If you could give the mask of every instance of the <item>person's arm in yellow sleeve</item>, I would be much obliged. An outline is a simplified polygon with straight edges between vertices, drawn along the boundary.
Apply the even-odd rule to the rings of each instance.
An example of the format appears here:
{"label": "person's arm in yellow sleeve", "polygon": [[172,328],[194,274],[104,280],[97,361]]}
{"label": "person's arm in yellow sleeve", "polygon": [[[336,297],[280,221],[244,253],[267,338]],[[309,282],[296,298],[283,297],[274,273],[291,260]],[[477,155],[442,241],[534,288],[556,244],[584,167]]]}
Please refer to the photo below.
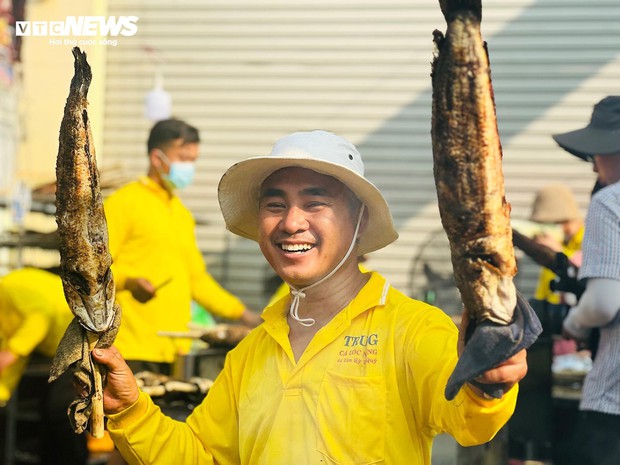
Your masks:
{"label": "person's arm in yellow sleeve", "polygon": [[[192,295],[193,299],[213,314],[222,318],[233,320],[238,320],[247,326],[254,327],[262,322],[261,316],[246,307],[242,301],[224,288],[208,273],[205,262],[200,251],[196,245],[193,249],[189,257],[190,263],[189,262]],[[195,236],[192,241],[195,245]]]}
{"label": "person's arm in yellow sleeve", "polygon": [[22,321],[19,327],[8,339],[7,344],[8,349],[16,355],[24,357],[30,355],[39,344],[43,341],[50,329],[53,316],[53,311],[47,299],[41,295],[37,293],[28,292],[26,287],[18,286],[11,291],[12,296],[11,300],[16,310],[22,317]]}
{"label": "person's arm in yellow sleeve", "polygon": [[33,352],[37,346],[46,336],[50,328],[51,324],[49,316],[40,313],[36,313],[27,317],[19,328],[8,341],[8,347],[14,354],[22,356],[27,356]]}
{"label": "person's arm in yellow sleeve", "polygon": [[246,307],[244,303],[238,298],[225,289],[206,271],[192,280],[192,293],[195,300],[213,314],[225,319],[238,320],[245,325],[253,327],[261,323],[262,321],[259,315]]}
{"label": "person's arm in yellow sleeve", "polygon": [[[417,335],[406,338],[405,354],[415,354],[415,357],[408,356],[409,371],[416,376],[411,375],[409,391],[414,410],[420,412],[418,425],[421,430],[430,429],[435,434],[447,432],[461,445],[470,446],[488,442],[508,420],[514,411],[518,390],[517,386],[513,386],[501,399],[487,399],[478,389],[466,384],[452,401],[446,401],[444,391],[449,377],[457,361],[457,352],[455,348],[459,346],[459,334],[452,321],[446,315],[431,315],[416,328]],[[484,376],[488,376],[492,379],[505,380],[502,374],[487,372]],[[512,385],[516,376],[507,382]],[[486,377],[482,382],[490,382]]]}
{"label": "person's arm in yellow sleeve", "polygon": [[[152,464],[190,463],[204,465],[214,465],[214,459],[205,446],[206,431],[198,431],[190,416],[187,423],[174,420],[164,415],[148,396],[139,390],[131,371],[116,348],[112,347],[108,349],[95,349],[92,354],[98,362],[107,367],[107,382],[104,392],[104,410],[108,419],[107,428],[114,443],[125,459],[131,463]],[[220,427],[230,435],[233,429]],[[236,422],[235,418],[230,418],[231,425]]]}
{"label": "person's arm in yellow sleeve", "polygon": [[[463,390],[473,401],[477,408],[478,413],[485,419],[477,425],[478,431],[482,431],[484,435],[494,435],[511,417],[515,409],[518,391],[518,382],[527,374],[526,350],[522,349],[518,353],[507,359],[478,377],[476,381],[482,384],[502,384],[505,394],[499,399],[494,399],[487,395],[479,388],[469,383],[465,385]],[[462,315],[458,338],[457,351],[460,356],[466,345],[466,334],[469,323],[469,314],[464,308]]]}

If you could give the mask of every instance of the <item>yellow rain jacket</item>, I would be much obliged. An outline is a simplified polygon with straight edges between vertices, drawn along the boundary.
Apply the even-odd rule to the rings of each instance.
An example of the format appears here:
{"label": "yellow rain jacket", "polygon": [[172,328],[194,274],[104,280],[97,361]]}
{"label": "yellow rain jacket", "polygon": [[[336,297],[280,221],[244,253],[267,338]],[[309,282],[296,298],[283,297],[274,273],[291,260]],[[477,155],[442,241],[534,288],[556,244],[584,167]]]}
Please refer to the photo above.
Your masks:
{"label": "yellow rain jacket", "polygon": [[466,387],[449,403],[443,395],[446,382],[456,363],[457,327],[441,310],[410,298],[390,287],[382,276],[373,272],[370,280],[351,303],[317,333],[299,360],[295,362],[288,335],[286,298],[266,308],[263,314],[265,321],[228,354],[224,368],[206,398],[183,424],[165,417],[144,392],[133,406],[109,418],[108,428],[117,446],[131,464],[168,464],[172,463],[268,465],[365,464],[430,464],[432,439],[437,433],[448,432],[465,446],[489,441],[513,413],[518,391],[515,387],[500,400],[481,400]]}
{"label": "yellow rain jacket", "polygon": [[[221,287],[207,271],[204,260],[196,244],[195,223],[190,212],[177,196],[170,197],[166,190],[146,176],[119,189],[106,199],[104,205],[109,231],[109,245],[113,260],[112,269],[117,289],[117,300],[122,310],[122,320],[115,344],[126,359],[172,363],[177,355],[188,351],[191,340],[157,336],[159,331],[187,331],[191,316],[191,303],[193,299],[215,315],[230,319],[239,319],[246,307],[240,300]],[[128,277],[140,277],[148,279],[154,286],[164,284],[153,299],[143,304],[134,299],[124,286]]]}
{"label": "yellow rain jacket", "polygon": [[52,273],[32,268],[25,268],[9,273],[0,279],[0,350],[8,350],[18,357],[17,361],[0,373],[0,405],[4,405],[10,398],[20,380],[31,354],[35,351],[50,358],[55,354],[56,348],[73,316],[66,302],[60,278]]}

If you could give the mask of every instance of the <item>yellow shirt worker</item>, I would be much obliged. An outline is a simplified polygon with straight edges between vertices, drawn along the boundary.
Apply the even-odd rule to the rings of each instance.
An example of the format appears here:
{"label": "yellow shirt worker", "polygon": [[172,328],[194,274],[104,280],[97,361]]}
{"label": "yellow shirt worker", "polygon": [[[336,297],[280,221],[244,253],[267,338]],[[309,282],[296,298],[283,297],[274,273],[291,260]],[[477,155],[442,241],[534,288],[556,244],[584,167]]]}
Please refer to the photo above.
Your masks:
{"label": "yellow shirt worker", "polygon": [[[463,318],[461,332],[442,310],[410,298],[392,287],[379,273],[362,273],[357,258],[392,243],[398,237],[387,203],[378,189],[364,177],[363,161],[356,147],[345,139],[325,131],[296,132],[277,141],[270,156],[249,158],[231,167],[221,179],[218,194],[223,215],[229,231],[256,241],[267,261],[289,287],[291,293],[266,308],[262,315],[264,321],[227,355],[225,366],[204,400],[183,423],[163,415],[146,394],[139,392],[131,371],[115,347],[93,351],[94,358],[108,368],[108,382],[104,392],[104,409],[108,417],[108,430],[119,451],[130,464],[168,464],[172,463],[268,465],[365,464],[430,464],[433,437],[445,431],[465,446],[488,442],[507,421],[515,407],[519,382],[528,370],[524,349],[476,378],[482,388],[465,384],[451,401],[446,399],[445,388],[463,347],[468,318]],[[501,383],[504,395],[493,400],[483,392],[484,384]]]}
{"label": "yellow shirt worker", "polygon": [[24,268],[10,273],[0,278],[0,405],[6,404],[17,386],[32,353],[37,352],[47,357],[52,358],[65,331],[73,316],[66,302],[60,277],[43,270],[31,268]]}
{"label": "yellow shirt worker", "polygon": [[177,194],[178,190],[186,187],[192,182],[199,153],[199,135],[197,129],[180,120],[170,119],[157,122],[151,129],[147,143],[149,166],[147,175],[117,190],[104,201],[109,234],[109,246],[113,261],[112,267],[117,291],[117,300],[122,309],[122,321],[115,343],[126,359],[140,362],[152,362],[169,366],[178,354],[188,352],[190,345],[190,339],[170,338],[158,335],[159,331],[187,332],[191,316],[191,301],[195,300],[213,314],[223,318],[238,320],[250,326],[260,324],[260,316],[245,307],[244,303],[220,286],[206,270],[206,265],[196,242],[194,219]]}
{"label": "yellow shirt worker", "polygon": [[[191,313],[191,299],[195,300],[215,315],[230,319],[239,319],[245,310],[245,305],[237,298],[221,287],[206,270],[206,264],[196,244],[195,223],[191,214],[176,195],[171,197],[167,191],[148,177],[144,177],[121,188],[106,199],[104,203],[109,232],[109,245],[113,260],[112,269],[117,289],[116,299],[122,310],[122,321],[115,343],[126,359],[172,363],[178,353],[187,352],[190,340],[157,336],[159,331],[187,331]],[[153,298],[144,303],[137,301],[126,288],[126,279],[132,276],[146,276],[155,286],[162,285]]]}
{"label": "yellow shirt worker", "polygon": [[[214,464],[281,464],[354,463],[421,464],[430,463],[432,440],[436,434],[448,432],[464,445],[478,444],[489,439],[511,415],[518,390],[513,388],[502,400],[484,400],[465,387],[451,403],[444,399],[444,388],[456,361],[457,332],[453,322],[443,311],[418,301],[414,301],[392,288],[379,273],[368,273],[370,278],[357,297],[317,334],[297,363],[288,340],[287,297],[264,310],[264,324],[248,336],[230,353],[223,372],[209,393],[206,401],[197,407],[185,425],[161,416],[159,410],[144,393],[131,408],[119,415],[110,415],[108,427],[112,436],[126,435],[132,445],[118,445],[129,463],[174,463],[180,449],[187,453],[184,459],[187,463]],[[149,444],[151,457],[144,462],[138,460],[132,447]]]}

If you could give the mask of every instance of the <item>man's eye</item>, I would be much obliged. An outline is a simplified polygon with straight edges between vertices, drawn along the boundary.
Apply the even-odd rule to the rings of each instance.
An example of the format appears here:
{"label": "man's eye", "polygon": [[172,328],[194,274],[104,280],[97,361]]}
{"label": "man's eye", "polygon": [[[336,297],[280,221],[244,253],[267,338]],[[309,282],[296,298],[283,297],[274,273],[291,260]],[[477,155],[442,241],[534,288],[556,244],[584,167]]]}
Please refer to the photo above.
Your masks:
{"label": "man's eye", "polygon": [[270,210],[284,209],[285,207],[286,206],[282,203],[278,202],[266,202],[263,206],[263,208]]}
{"label": "man's eye", "polygon": [[326,203],[321,201],[312,201],[307,204],[307,208],[319,208],[326,205]]}

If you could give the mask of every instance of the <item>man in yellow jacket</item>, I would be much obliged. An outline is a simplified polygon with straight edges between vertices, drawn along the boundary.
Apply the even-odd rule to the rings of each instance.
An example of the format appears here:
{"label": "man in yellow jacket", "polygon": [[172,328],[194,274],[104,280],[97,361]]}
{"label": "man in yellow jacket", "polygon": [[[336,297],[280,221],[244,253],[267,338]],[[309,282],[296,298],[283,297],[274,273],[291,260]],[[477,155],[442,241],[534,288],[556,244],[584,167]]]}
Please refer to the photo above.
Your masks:
{"label": "man in yellow jacket", "polygon": [[[0,278],[0,406],[7,403],[17,387],[31,357],[35,353],[51,359],[65,331],[73,316],[66,302],[60,277],[47,271],[31,268],[23,268],[9,273]],[[67,408],[75,396],[71,384],[71,374],[69,372],[47,388],[46,379],[42,379],[42,395],[46,396],[42,399],[41,442],[41,453],[42,463],[47,464],[85,465],[88,458],[87,444],[85,436],[76,435],[71,428],[67,416]]]}
{"label": "man in yellow jacket", "polygon": [[477,378],[478,382],[504,384],[505,394],[499,399],[491,399],[475,386],[466,384],[451,402],[445,399],[444,390],[464,343],[451,319],[440,309],[412,299],[395,289],[377,272],[361,272],[357,257],[388,245],[398,238],[387,203],[376,187],[363,177],[363,163],[355,146],[341,137],[323,131],[293,133],[277,141],[270,156],[250,158],[231,167],[219,182],[219,201],[228,229],[237,234],[255,240],[275,272],[291,287],[291,293],[264,309],[263,324],[253,330],[228,356],[224,367],[207,396],[184,423],[165,417],[147,396],[138,390],[132,374],[115,348],[94,351],[95,358],[109,368],[104,400],[110,434],[126,460],[132,464],[192,463],[197,464],[430,464],[432,438],[443,431],[452,434],[463,446],[488,442],[512,414],[517,396],[516,384],[528,371],[524,350]]}
{"label": "man in yellow jacket", "polygon": [[195,162],[199,154],[199,134],[195,128],[180,120],[171,119],[158,122],[151,129],[147,144],[149,167],[147,175],[119,189],[106,199],[104,204],[109,232],[109,245],[113,260],[112,268],[117,288],[117,300],[123,311],[121,326],[115,343],[125,358],[131,361],[135,370],[147,370],[169,374],[171,365],[178,354],[188,352],[190,340],[163,337],[157,334],[162,331],[187,332],[191,316],[191,304],[192,298],[215,315],[254,326],[261,322],[259,315],[246,308],[243,302],[220,286],[208,272],[202,255],[196,244],[194,218],[175,193],[192,183]]}

